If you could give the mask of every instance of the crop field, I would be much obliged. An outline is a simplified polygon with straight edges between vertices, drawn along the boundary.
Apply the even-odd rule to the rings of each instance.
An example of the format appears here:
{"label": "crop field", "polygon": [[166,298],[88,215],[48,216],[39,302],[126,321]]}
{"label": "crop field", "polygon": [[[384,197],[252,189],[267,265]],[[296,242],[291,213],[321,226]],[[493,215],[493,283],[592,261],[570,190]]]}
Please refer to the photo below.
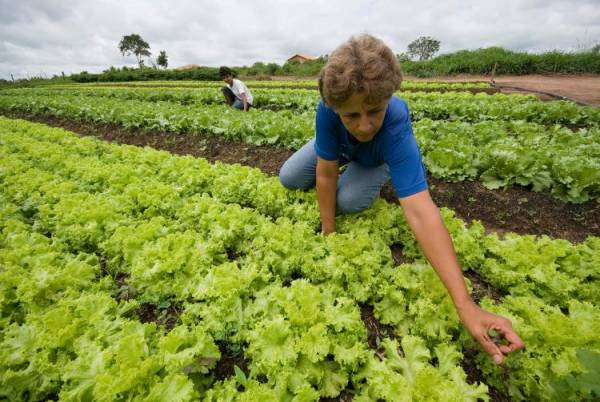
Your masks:
{"label": "crop field", "polygon": [[[337,216],[337,233],[322,236],[315,191],[287,191],[273,174],[284,159],[314,136],[315,109],[320,97],[314,81],[249,81],[255,105],[247,114],[224,106],[219,82],[150,82],[62,85],[0,90],[0,401],[594,401],[600,398],[600,227],[600,109],[562,101],[543,102],[531,95],[488,93],[482,83],[410,82],[396,95],[408,101],[414,130],[435,193],[441,197],[473,188],[476,192],[451,196],[470,200],[460,207],[438,202],[473,298],[485,309],[509,318],[527,346],[497,366],[463,328],[448,293],[422,253],[394,197],[382,197],[363,213]],[[515,193],[510,206],[492,205],[492,224],[473,219],[482,193],[487,201]],[[544,200],[529,224],[511,222],[511,213],[534,200]],[[575,227],[567,239],[556,226]],[[219,141],[221,152],[207,152],[212,141]],[[236,151],[233,163],[222,150]]]}

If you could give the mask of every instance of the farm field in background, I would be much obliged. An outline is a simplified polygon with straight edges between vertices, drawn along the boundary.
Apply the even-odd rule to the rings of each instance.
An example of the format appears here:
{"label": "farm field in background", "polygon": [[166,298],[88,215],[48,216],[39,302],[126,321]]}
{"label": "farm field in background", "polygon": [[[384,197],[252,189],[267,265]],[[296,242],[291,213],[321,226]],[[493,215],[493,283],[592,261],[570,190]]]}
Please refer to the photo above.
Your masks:
{"label": "farm field in background", "polygon": [[[255,108],[244,114],[223,106],[219,82],[152,82],[80,84],[0,90],[0,248],[0,399],[12,400],[329,401],[413,400],[430,401],[592,401],[600,397],[600,239],[600,109],[564,101],[545,102],[531,95],[486,92],[486,84],[409,81],[397,95],[405,99],[411,111],[414,131],[433,184],[431,191],[441,199],[457,189],[477,189],[477,193],[459,195],[475,209],[483,208],[475,198],[483,194],[490,199],[512,193],[514,206],[494,206],[494,224],[467,219],[469,204],[441,209],[474,298],[489,310],[509,317],[528,349],[510,356],[502,367],[495,366],[463,329],[443,286],[423,256],[391,194],[363,213],[338,217],[338,234],[321,236],[315,192],[287,191],[273,175],[279,163],[314,135],[315,108],[319,98],[310,81],[247,81],[255,97]],[[529,200],[543,200],[535,219],[553,221],[578,227],[568,239],[557,231],[534,237],[534,222],[512,234],[496,228],[514,209],[531,208]],[[92,139],[88,135],[208,156],[212,160]],[[47,121],[69,130],[23,120]],[[206,152],[217,140],[219,152]]]}
{"label": "farm field in background", "polygon": [[[151,81],[106,82],[87,83],[85,84],[76,84],[56,85],[56,87],[74,87],[78,88],[87,87],[109,86],[124,87],[163,87],[196,88],[218,88],[222,86],[221,81],[184,81],[155,80]],[[449,82],[419,81],[403,81],[402,86],[403,90],[443,90],[447,91],[454,90],[474,90],[472,91],[492,89],[488,83],[484,82],[459,82],[455,83]],[[316,79],[289,80],[243,80],[248,85],[253,88],[271,88],[306,89],[318,90],[318,84]]]}

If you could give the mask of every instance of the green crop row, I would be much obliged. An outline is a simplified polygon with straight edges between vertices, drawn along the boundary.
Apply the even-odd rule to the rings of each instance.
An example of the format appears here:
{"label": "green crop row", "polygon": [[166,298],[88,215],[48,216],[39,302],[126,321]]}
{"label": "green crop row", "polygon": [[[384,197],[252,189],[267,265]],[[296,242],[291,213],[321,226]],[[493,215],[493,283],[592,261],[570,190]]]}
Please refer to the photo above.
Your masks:
{"label": "green crop row", "polygon": [[[220,81],[172,81],[159,80],[155,81],[134,81],[117,83],[113,82],[102,82],[82,84],[62,85],[60,86],[74,88],[103,86],[124,87],[150,87],[154,86],[188,88],[200,88],[204,87],[217,88],[226,85]],[[466,82],[416,81],[403,81],[401,85],[401,89],[414,90],[434,90],[438,89],[443,90],[459,90],[480,89],[489,88],[490,84],[483,82]],[[318,85],[317,80],[244,80],[244,82],[251,90],[255,88],[286,88],[295,89],[306,88],[317,89]]]}
{"label": "green crop row", "polygon": [[[149,337],[156,328],[140,328],[120,341],[115,348],[93,347],[75,332],[67,341],[80,347],[71,348],[52,342],[35,344],[32,349],[12,346],[2,364],[12,374],[2,379],[8,396],[18,399],[30,394],[36,377],[46,380],[38,396],[60,391],[61,399],[130,397],[142,400],[167,381],[181,386],[180,400],[189,400],[204,392],[208,401],[230,388],[231,381],[212,386],[208,371],[219,356],[210,339],[224,340],[244,347],[244,353],[250,361],[248,377],[233,384],[246,388],[242,395],[251,398],[254,392],[274,400],[317,400],[321,396],[335,396],[352,380],[358,394],[393,395],[394,389],[373,389],[372,383],[360,385],[363,378],[376,380],[376,373],[369,373],[373,364],[384,370],[409,394],[418,395],[434,382],[438,384],[434,393],[440,401],[449,388],[457,395],[466,390],[485,398],[486,386],[468,386],[455,348],[446,347],[447,356],[440,356],[448,367],[438,370],[427,358],[414,362],[431,377],[426,384],[406,380],[406,372],[379,358],[367,350],[365,327],[361,321],[357,301],[366,299],[377,280],[378,265],[390,265],[391,256],[365,235],[318,236],[304,223],[291,224],[282,219],[274,222],[254,212],[198,194],[211,176],[197,174],[213,166],[186,158],[169,175],[168,154],[125,152],[146,162],[129,165],[118,158],[120,151],[99,153],[99,148],[86,148],[73,142],[73,149],[53,142],[59,137],[49,132],[44,141],[28,126],[18,133],[3,131],[3,195],[11,199],[13,212],[21,210],[37,229],[71,252],[86,250],[106,256],[108,272],[129,275],[130,292],[153,303],[186,302],[181,323],[160,342]],[[10,342],[25,330],[41,330],[56,313],[52,306],[41,317],[25,312],[26,320],[20,325],[10,322]],[[23,360],[39,362],[50,349],[70,371],[62,373],[58,364],[36,364],[23,374],[18,365]],[[104,355],[111,360],[93,371],[82,369]],[[4,274],[20,290],[16,267]],[[125,361],[142,368],[120,376]],[[303,231],[306,249],[290,239]],[[101,339],[120,336],[93,328]],[[392,349],[387,354],[389,361],[405,358]],[[75,318],[67,306],[61,316],[66,322]],[[424,341],[414,336],[414,347],[426,351]],[[162,358],[162,350],[155,352],[157,343],[172,354]],[[26,375],[24,382],[10,383],[15,375]],[[242,254],[238,259],[228,261],[229,252]],[[82,378],[69,375],[75,369],[83,370]],[[195,182],[181,180],[181,175],[197,177]],[[212,180],[224,180],[216,168]],[[164,181],[175,180],[184,186],[168,185]],[[9,248],[12,233],[4,231]],[[268,380],[264,385],[256,380],[263,375]],[[85,210],[73,209],[74,204],[85,205]],[[292,278],[295,272],[310,280]],[[96,154],[108,162],[93,161]],[[181,171],[186,164],[195,171]],[[353,288],[337,288],[344,282]],[[197,325],[189,335],[191,322]],[[240,173],[247,169],[232,167]],[[170,378],[178,373],[177,382]]]}
{"label": "green crop row", "polygon": [[[315,400],[323,396],[335,396],[350,383],[358,400],[390,399],[400,394],[416,400],[487,400],[485,385],[468,385],[460,365],[460,346],[471,342],[463,332],[460,343],[451,343],[461,331],[449,298],[430,267],[424,263],[397,207],[381,202],[367,212],[340,219],[340,234],[324,237],[314,234],[316,214],[314,193],[285,191],[276,181],[250,168],[209,163],[147,149],[111,145],[30,123],[0,119],[0,138],[2,198],[0,258],[2,283],[1,388],[8,398],[38,400],[55,393],[65,400],[126,398],[134,400],[189,400],[203,395],[204,400],[222,400],[225,396],[237,400]],[[597,306],[571,299],[587,297],[597,305],[599,274],[597,237],[575,247],[567,242],[519,236],[505,240],[483,235],[483,227],[471,227],[443,212],[465,269],[482,266],[484,275],[507,275],[502,285],[513,294],[498,305],[488,302],[489,308],[510,316],[527,344],[527,351],[508,358],[509,380],[480,353],[479,365],[490,376],[486,379],[516,400],[590,400],[595,396],[588,383],[599,346]],[[136,302],[114,302],[102,295],[123,291],[106,284],[90,285],[101,270],[97,255],[106,257],[106,269],[111,275],[128,274],[128,292],[143,301],[183,303],[182,323],[167,334],[126,318]],[[212,340],[223,340],[243,348],[251,371],[221,382],[211,380],[211,369],[220,355]],[[357,302],[372,302],[381,321],[392,325],[401,342],[384,339],[378,356],[367,349]],[[407,252],[419,261],[394,269],[387,244],[401,240]],[[53,265],[45,247],[31,248],[31,239],[52,245]],[[510,251],[523,241],[519,260],[511,259]],[[536,294],[563,307],[564,312],[536,298]],[[69,266],[70,255],[82,263]]]}
{"label": "green crop row", "polygon": [[[142,191],[131,184],[131,176],[152,176],[158,174],[164,185],[176,187],[178,193],[185,196],[206,193],[220,202],[237,204],[254,209],[272,219],[287,218],[294,222],[302,222],[312,229],[317,227],[319,218],[314,192],[285,191],[276,178],[269,178],[255,169],[220,164],[214,165],[188,158],[168,159],[169,154],[161,152],[148,153],[157,159],[144,162],[145,155],[134,152],[136,148],[123,150],[94,141],[81,144],[71,138],[58,135],[44,142],[33,133],[34,148],[25,149],[14,146],[6,150],[16,155],[25,153],[28,161],[43,163],[51,171],[67,169],[77,182],[89,186],[88,191],[100,189],[104,186],[119,193],[134,191],[147,195],[149,202],[156,195],[172,215],[182,207],[174,194],[168,194],[168,187],[155,194],[157,189]],[[593,266],[598,245],[594,237],[575,248],[566,241],[554,240],[536,240],[532,237],[520,236],[508,239],[509,249],[517,247],[531,251],[540,258],[539,267],[547,272],[536,279],[527,276],[527,266],[522,253],[512,256],[505,252],[505,241],[492,236],[485,236],[481,225],[474,225],[467,230],[462,222],[453,218],[451,213],[445,211],[446,222],[458,242],[457,253],[465,269],[485,269],[485,274],[493,283],[516,294],[527,294],[528,289],[535,289],[537,295],[555,304],[567,299],[576,292],[579,296],[595,303],[600,301],[594,294],[592,284],[587,283],[589,277],[593,278],[598,270],[579,269],[582,264]],[[406,257],[423,259],[397,207],[382,202],[362,214],[339,218],[339,231],[351,234],[365,233],[372,237],[381,239],[387,246],[402,241]],[[146,219],[165,212],[142,203],[138,208],[144,212]],[[561,277],[559,286],[552,285],[552,280]],[[36,186],[43,180],[41,175],[32,185]],[[78,236],[78,241],[83,242],[88,236]],[[177,165],[166,165],[165,158]],[[137,170],[131,171],[130,165],[137,166]],[[31,201],[19,200],[28,206]],[[64,155],[67,150],[70,157],[66,159]],[[493,255],[493,259],[487,262],[486,258]],[[10,179],[20,181],[20,177]]]}
{"label": "green crop row", "polygon": [[[549,127],[523,122],[486,121],[474,124],[423,119],[413,123],[414,132],[423,154],[426,166],[436,177],[451,180],[466,180],[479,179],[489,188],[505,188],[512,185],[530,186],[535,191],[545,191],[562,200],[573,202],[583,202],[600,197],[600,132],[598,128],[583,129],[576,132],[557,126]],[[19,96],[0,96],[0,111],[42,114],[89,122],[118,124],[126,128],[142,128],[172,132],[219,136],[259,145],[264,144],[279,145],[296,150],[314,136],[314,112],[295,113],[288,111],[277,112],[252,110],[248,115],[220,105],[205,106],[185,105],[163,101],[120,100],[108,97],[23,95]]]}
{"label": "green crop row", "polygon": [[[492,120],[520,120],[548,125],[558,124],[567,126],[596,127],[600,124],[600,109],[592,107],[580,106],[568,101],[542,102],[532,96],[525,95],[485,94],[474,94],[463,92],[430,93],[417,92],[413,93],[396,93],[409,104],[413,120],[428,118],[435,120],[446,120],[470,122],[476,122]],[[125,100],[164,101],[176,102],[183,105],[194,104],[203,105],[224,104],[223,96],[218,89],[204,88],[191,90],[180,88],[139,88],[86,87],[62,89],[54,88],[48,89],[31,88],[1,91],[0,95],[21,96],[76,96],[105,97]],[[253,90],[254,106],[262,109],[279,110],[291,110],[299,112],[314,111],[320,99],[318,94],[309,90],[263,90]]]}

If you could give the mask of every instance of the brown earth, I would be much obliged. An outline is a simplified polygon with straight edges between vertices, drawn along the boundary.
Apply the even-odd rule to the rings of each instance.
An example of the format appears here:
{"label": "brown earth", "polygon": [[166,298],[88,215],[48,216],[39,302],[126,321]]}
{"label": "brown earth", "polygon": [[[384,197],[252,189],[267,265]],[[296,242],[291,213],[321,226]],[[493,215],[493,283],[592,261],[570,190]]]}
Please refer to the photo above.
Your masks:
{"label": "brown earth", "polygon": [[164,308],[148,303],[143,303],[136,309],[135,313],[141,323],[156,323],[159,327],[163,326],[167,332],[172,330],[176,326],[180,324],[180,319],[179,317],[183,309],[182,305],[174,304],[168,307]]}
{"label": "brown earth", "polygon": [[249,363],[244,356],[242,351],[233,352],[229,349],[227,344],[219,341],[217,343],[221,353],[221,358],[217,363],[215,367],[212,371],[213,372],[215,381],[221,381],[235,375],[235,365],[246,375],[249,375]]}
{"label": "brown earth", "polygon": [[[494,79],[496,86],[500,88],[503,93],[538,91],[550,93],[566,97],[575,101],[589,104],[595,106],[600,107],[600,75],[562,75],[558,74],[546,75],[533,74],[535,75],[513,76],[496,76]],[[465,82],[477,81],[490,82],[491,76],[457,75],[455,76],[443,76],[423,79],[414,77],[406,77],[407,80],[416,81],[432,81]],[[558,98],[546,95],[539,94],[540,99],[545,100],[554,100]],[[517,87],[522,89],[515,89],[510,87]]]}

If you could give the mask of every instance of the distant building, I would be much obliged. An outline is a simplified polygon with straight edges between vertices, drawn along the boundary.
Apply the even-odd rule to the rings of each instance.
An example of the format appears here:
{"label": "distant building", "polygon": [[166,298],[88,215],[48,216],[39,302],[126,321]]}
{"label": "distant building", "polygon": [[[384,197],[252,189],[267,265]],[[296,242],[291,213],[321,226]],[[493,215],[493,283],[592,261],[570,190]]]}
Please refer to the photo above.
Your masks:
{"label": "distant building", "polygon": [[188,64],[186,65],[185,65],[175,68],[175,70],[188,70],[198,68],[202,67],[201,66],[197,64]]}
{"label": "distant building", "polygon": [[303,62],[315,60],[318,58],[316,57],[309,56],[307,55],[299,54],[295,54],[295,55],[291,57],[286,61],[291,62],[292,62],[305,63]]}

